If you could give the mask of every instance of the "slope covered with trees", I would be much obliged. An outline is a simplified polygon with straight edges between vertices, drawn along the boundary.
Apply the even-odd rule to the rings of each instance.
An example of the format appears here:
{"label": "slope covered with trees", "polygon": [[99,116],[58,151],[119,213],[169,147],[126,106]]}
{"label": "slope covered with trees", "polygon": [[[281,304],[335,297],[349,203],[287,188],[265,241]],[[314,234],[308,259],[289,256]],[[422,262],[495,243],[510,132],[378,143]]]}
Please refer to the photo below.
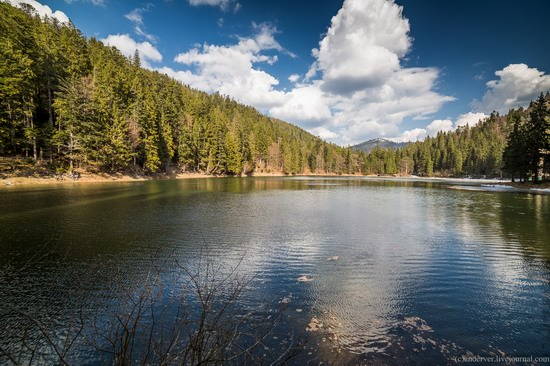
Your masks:
{"label": "slope covered with trees", "polygon": [[88,40],[71,24],[60,24],[54,19],[41,19],[31,6],[22,4],[22,10],[0,1],[0,156],[25,156],[34,164],[62,172],[78,167],[85,169],[109,171],[132,170],[143,172],[199,171],[209,174],[244,174],[252,172],[314,173],[339,173],[351,171],[351,153],[346,149],[327,143],[297,127],[276,119],[267,117],[252,108],[238,103],[228,97],[216,94],[210,95],[190,88],[162,74],[142,68],[138,53],[130,60],[114,48],[107,47],[93,38]]}
{"label": "slope covered with trees", "polygon": [[504,166],[503,169],[513,178],[517,177],[521,180],[526,181],[531,179],[536,182],[547,179],[547,175],[550,173],[550,96],[547,92],[546,98],[541,94],[539,98],[536,102],[532,102],[526,114],[521,111],[510,111],[509,118],[512,128],[508,137],[507,145],[503,153]]}
{"label": "slope covered with trees", "polygon": [[550,172],[550,158],[548,154],[550,139],[550,96],[547,92],[546,96],[542,95],[526,109],[511,110],[508,114],[502,116],[497,113],[493,113],[475,126],[460,126],[456,131],[440,132],[437,135],[396,150],[392,149],[375,148],[368,154],[361,154],[362,173],[387,175],[396,174],[430,176],[461,177],[467,176],[478,177],[519,177],[526,179],[538,172],[539,179]]}

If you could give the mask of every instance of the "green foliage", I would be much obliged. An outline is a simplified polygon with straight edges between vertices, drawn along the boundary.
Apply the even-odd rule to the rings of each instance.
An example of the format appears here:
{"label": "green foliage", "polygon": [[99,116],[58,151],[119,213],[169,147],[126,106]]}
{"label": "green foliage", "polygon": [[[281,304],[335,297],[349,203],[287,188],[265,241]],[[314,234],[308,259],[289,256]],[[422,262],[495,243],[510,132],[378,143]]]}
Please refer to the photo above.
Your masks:
{"label": "green foliage", "polygon": [[190,88],[162,74],[142,69],[138,52],[128,59],[115,48],[107,47],[93,38],[86,40],[72,24],[62,24],[50,19],[41,20],[28,5],[25,11],[0,2],[0,89],[2,93],[0,104],[0,154],[22,154],[33,150],[35,158],[37,149],[43,150],[50,160],[72,165],[101,167],[106,170],[139,169],[149,172],[170,171],[175,167],[179,170],[200,171],[210,174],[243,174],[256,170],[289,173],[321,173],[352,172],[356,169],[356,157],[353,152],[328,143],[290,124],[262,115],[254,109],[219,94],[209,95]]}
{"label": "green foliage", "polygon": [[[508,133],[508,118],[493,114],[488,119],[479,122],[475,127],[463,126],[452,132],[440,132],[434,137],[429,137],[422,141],[412,143],[405,147],[397,150],[395,156],[395,168],[398,174],[414,174],[424,176],[449,176],[460,177],[465,176],[488,177],[499,177],[503,175],[502,164],[502,157]],[[392,161],[392,152],[386,152],[378,159]]]}
{"label": "green foliage", "polygon": [[459,127],[456,131],[438,133],[437,135],[396,150],[376,147],[369,154],[359,153],[359,159],[362,164],[361,170],[363,174],[389,175],[394,174],[412,174],[424,176],[487,177],[515,176],[524,179],[537,173],[540,181],[542,175],[548,174],[550,162],[549,152],[550,148],[550,119],[548,108],[550,97],[547,93],[546,97],[542,96],[527,109],[511,110],[505,117],[494,113],[473,127],[467,125]]}
{"label": "green foliage", "polygon": [[503,155],[504,165],[504,169],[513,177],[518,177],[522,180],[533,179],[536,183],[543,179],[550,171],[549,167],[550,159],[550,118],[549,97],[542,94],[536,102],[532,102],[527,112],[519,111],[511,111],[509,115],[512,126]]}

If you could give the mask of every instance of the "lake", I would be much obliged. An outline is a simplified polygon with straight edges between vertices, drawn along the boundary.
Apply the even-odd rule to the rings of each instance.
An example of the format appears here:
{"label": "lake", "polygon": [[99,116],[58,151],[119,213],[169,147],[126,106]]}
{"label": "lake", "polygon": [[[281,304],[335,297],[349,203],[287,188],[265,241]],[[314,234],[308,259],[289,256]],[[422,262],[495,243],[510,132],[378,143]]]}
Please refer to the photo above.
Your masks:
{"label": "lake", "polygon": [[[21,360],[29,360],[29,349],[42,349],[34,356],[37,363],[53,357],[39,325],[44,326],[54,342],[64,337],[78,309],[110,309],[120,305],[110,291],[114,277],[133,290],[154,267],[164,291],[155,300],[173,307],[170,297],[183,282],[180,269],[201,270],[207,261],[224,275],[235,269],[234,276],[248,279],[233,311],[276,320],[273,331],[262,344],[264,361],[276,361],[278,353],[293,342],[304,347],[289,363],[321,362],[438,364],[453,363],[457,357],[550,357],[550,195],[449,189],[456,182],[361,178],[260,177],[256,178],[222,178],[24,187],[10,187],[0,190],[0,329],[1,363],[7,363],[21,348],[22,338],[27,345]],[[77,364],[105,363],[79,339],[68,358]]]}

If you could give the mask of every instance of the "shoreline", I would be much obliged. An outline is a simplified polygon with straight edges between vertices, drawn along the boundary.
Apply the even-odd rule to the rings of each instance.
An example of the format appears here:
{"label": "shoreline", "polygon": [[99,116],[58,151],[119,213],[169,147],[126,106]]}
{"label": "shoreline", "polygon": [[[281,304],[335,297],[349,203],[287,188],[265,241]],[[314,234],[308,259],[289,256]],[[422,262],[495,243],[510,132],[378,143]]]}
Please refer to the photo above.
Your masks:
{"label": "shoreline", "polygon": [[[52,176],[10,176],[0,177],[0,187],[24,186],[41,185],[58,185],[77,184],[113,182],[138,182],[143,181],[166,180],[194,179],[203,178],[223,178],[234,177],[227,175],[210,175],[203,173],[195,173],[187,172],[170,175],[166,174],[146,175],[133,175],[121,173],[111,174],[105,173],[101,174],[91,173],[82,173],[80,178],[76,179],[66,176],[60,178],[56,178]],[[290,175],[282,173],[254,173],[254,174],[238,176],[243,178],[266,177],[305,177],[309,176],[320,177],[367,177],[367,176],[355,174],[302,174]]]}
{"label": "shoreline", "polygon": [[[62,177],[61,179],[50,176],[43,177],[39,176],[31,176],[27,177],[15,176],[8,176],[0,177],[0,188],[18,186],[64,185],[73,184],[101,183],[108,182],[112,183],[121,182],[136,182],[158,180],[173,180],[188,179],[211,178],[226,178],[232,176],[222,175],[210,175],[203,173],[195,173],[188,172],[170,175],[165,174],[149,175],[135,175],[120,173],[112,174],[102,173],[82,173],[79,179],[73,179],[67,176]],[[540,184],[512,182],[510,179],[477,178],[456,178],[434,177],[424,177],[412,175],[404,176],[386,176],[351,174],[302,174],[290,175],[278,172],[276,173],[256,173],[248,175],[242,175],[241,178],[270,177],[324,177],[328,178],[349,177],[389,180],[407,180],[451,182],[462,183],[467,183],[494,186],[492,185],[507,187],[519,190],[527,190],[531,191],[546,190],[550,188],[550,182]]]}
{"label": "shoreline", "polygon": [[[65,176],[58,178],[51,176],[8,176],[0,177],[0,186],[44,185],[61,184],[72,184],[112,182],[134,182],[156,180],[189,179],[206,178],[222,178],[233,177],[226,175],[210,175],[203,173],[197,173],[187,172],[172,175],[164,174],[148,175],[117,173],[113,174],[103,173],[82,173],[79,179],[73,179],[69,176]],[[317,173],[299,174],[285,174],[280,171],[275,173],[256,173],[239,176],[244,178],[251,177],[325,177],[329,178],[348,177],[390,179],[413,179],[433,181],[440,181],[445,180],[471,182],[496,182],[509,184],[510,180],[480,179],[451,178],[433,177],[423,177],[411,175],[405,176],[384,176],[372,175],[350,174],[321,174]]]}
{"label": "shoreline", "polygon": [[44,185],[59,185],[76,184],[99,183],[109,182],[113,183],[118,182],[134,182],[158,180],[183,179],[202,178],[215,178],[216,176],[209,175],[201,173],[182,173],[174,175],[133,175],[121,173],[115,174],[108,174],[82,173],[79,179],[73,179],[68,176],[57,178],[50,176],[43,177],[37,176],[23,177],[19,176],[5,177],[0,178],[0,187],[21,186]]}

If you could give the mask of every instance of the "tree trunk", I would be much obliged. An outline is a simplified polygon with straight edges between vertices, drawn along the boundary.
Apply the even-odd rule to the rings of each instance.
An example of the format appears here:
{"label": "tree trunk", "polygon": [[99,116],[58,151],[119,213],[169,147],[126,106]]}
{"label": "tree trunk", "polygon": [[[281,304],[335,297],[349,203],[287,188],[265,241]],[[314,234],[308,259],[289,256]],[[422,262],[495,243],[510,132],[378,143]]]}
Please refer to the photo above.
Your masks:
{"label": "tree trunk", "polygon": [[[15,133],[15,129],[13,125],[13,123],[10,123],[10,137],[13,150],[15,153],[16,148]],[[8,113],[10,121],[13,121],[11,106],[9,102],[7,104],[8,109]]]}
{"label": "tree trunk", "polygon": [[37,160],[37,146],[36,137],[34,131],[34,120],[32,115],[32,111],[30,111],[30,113],[28,117],[30,127],[33,133],[32,136],[33,158],[36,163]]}
{"label": "tree trunk", "polygon": [[[48,120],[48,124],[51,129],[53,129],[53,118],[52,95],[51,82],[52,81],[48,80],[48,87],[47,85],[48,93],[48,112],[49,116]],[[51,141],[48,145],[50,163],[52,162],[53,148],[52,150]],[[58,148],[58,154],[59,152],[59,146]]]}
{"label": "tree trunk", "polygon": [[72,132],[70,133],[69,144],[69,151],[70,167],[71,172],[73,169],[73,147],[74,141]]}

